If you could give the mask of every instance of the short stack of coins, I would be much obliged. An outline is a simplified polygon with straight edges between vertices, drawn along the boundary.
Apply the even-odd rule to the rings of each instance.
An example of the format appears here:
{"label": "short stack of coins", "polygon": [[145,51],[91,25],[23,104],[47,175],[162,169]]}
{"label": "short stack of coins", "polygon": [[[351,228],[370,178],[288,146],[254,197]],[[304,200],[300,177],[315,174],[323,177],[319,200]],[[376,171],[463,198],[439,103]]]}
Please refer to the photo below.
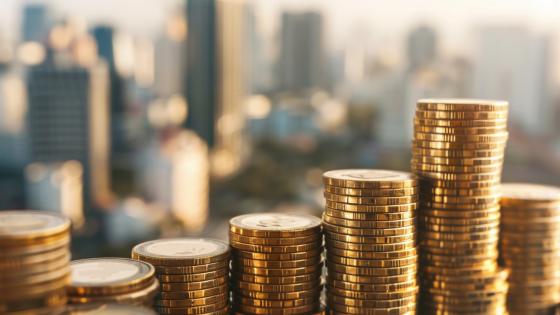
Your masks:
{"label": "short stack of coins", "polygon": [[156,268],[156,276],[159,280],[161,285],[161,291],[155,302],[157,312],[161,314],[201,314],[224,315],[229,313],[229,289],[228,285],[230,252],[229,245],[223,241],[205,238],[172,238],[149,241],[135,246],[132,251],[132,258],[150,263]]}
{"label": "short stack of coins", "polygon": [[456,314],[460,313],[497,314],[504,313],[507,288],[507,271],[497,267],[500,214],[500,184],[504,152],[508,136],[507,129],[508,102],[502,101],[444,99],[418,100],[414,124],[411,168],[420,179],[419,237],[420,245],[421,313],[426,314]]}
{"label": "short stack of coins", "polygon": [[416,235],[416,213],[418,197],[418,182],[415,176],[409,173],[383,170],[352,169],[329,171],[324,174],[326,206],[323,216],[323,225],[327,255],[326,259],[327,271],[327,312],[335,314],[415,314],[418,293],[417,268],[418,257]]}
{"label": "short stack of coins", "polygon": [[151,309],[146,307],[132,305],[122,304],[83,304],[79,305],[69,305],[61,312],[55,315],[156,315],[158,314]]}
{"label": "short stack of coins", "polygon": [[529,184],[502,184],[501,214],[501,259],[505,266],[510,269],[508,300],[508,310],[510,314],[551,314],[556,306],[560,303],[560,188]]}
{"label": "short stack of coins", "polygon": [[320,297],[322,289],[321,276],[323,264],[322,259],[323,248],[322,244],[321,219],[312,216],[271,213],[258,213],[238,216],[230,220],[230,231],[229,235],[232,252],[232,268],[231,272],[232,288],[232,306],[235,314],[314,314],[320,310]]}
{"label": "short stack of coins", "polygon": [[70,281],[70,269],[69,264],[71,256],[69,247],[70,241],[70,221],[58,214],[44,211],[0,211],[0,314],[8,314],[22,312],[32,314],[50,314],[54,309],[64,305],[67,300],[65,288]]}
{"label": "short stack of coins", "polygon": [[116,258],[109,257],[105,258],[94,258],[71,261],[72,282],[67,288],[69,304],[86,304],[109,303],[118,303],[153,307],[154,299],[159,289],[159,284],[155,276],[155,271],[153,266],[148,263],[125,258]]}

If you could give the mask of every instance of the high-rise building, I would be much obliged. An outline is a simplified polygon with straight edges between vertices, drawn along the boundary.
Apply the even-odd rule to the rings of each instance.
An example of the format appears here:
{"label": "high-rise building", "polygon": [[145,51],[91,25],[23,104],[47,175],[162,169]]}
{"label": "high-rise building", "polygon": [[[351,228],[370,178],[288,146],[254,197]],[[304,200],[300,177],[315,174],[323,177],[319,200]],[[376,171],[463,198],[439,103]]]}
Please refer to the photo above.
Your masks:
{"label": "high-rise building", "polygon": [[245,1],[235,0],[188,0],[186,5],[188,37],[187,35],[185,94],[188,106],[187,128],[194,130],[208,144],[212,151],[213,171],[218,175],[226,175],[236,171],[247,157],[244,106],[246,100],[248,75],[246,65],[248,57],[246,22],[249,8]]}
{"label": "high-rise building", "polygon": [[551,77],[551,48],[550,37],[535,33],[523,27],[512,26],[508,27],[504,26],[496,27],[482,27],[479,32],[474,66],[473,83],[474,95],[484,98],[504,99],[510,101],[510,122],[522,128],[527,132],[544,134],[552,131],[554,124],[554,106],[550,99]]}
{"label": "high-rise building", "polygon": [[109,93],[109,74],[105,63],[100,62],[89,68],[84,68],[71,65],[65,66],[49,63],[29,68],[27,83],[28,97],[28,128],[30,143],[30,157],[32,162],[42,162],[46,163],[61,162],[73,160],[78,161],[83,167],[84,189],[84,202],[86,209],[104,201],[110,196],[109,185],[109,111],[108,105]]}
{"label": "high-rise building", "polygon": [[167,18],[164,31],[160,34],[156,40],[155,51],[155,78],[154,87],[156,94],[160,97],[169,97],[173,95],[182,94],[184,85],[183,78],[185,71],[185,60],[182,58],[185,52],[185,47],[187,35],[187,23],[184,12],[178,10],[173,12]]}
{"label": "high-rise building", "polygon": [[281,37],[281,45],[280,58],[278,66],[278,71],[280,79],[280,89],[294,91],[309,88],[324,87],[326,83],[325,76],[327,74],[324,70],[325,66],[324,54],[323,31],[323,18],[321,14],[317,12],[305,12],[301,13],[289,12],[284,12],[282,16]]}
{"label": "high-rise building", "polygon": [[21,23],[21,41],[24,42],[32,41],[39,42],[43,42],[47,39],[49,28],[49,24],[50,22],[48,8],[45,4],[29,4],[24,6],[23,11]]}
{"label": "high-rise building", "polygon": [[407,55],[408,57],[409,69],[414,70],[432,65],[437,57],[437,35],[434,29],[426,25],[422,25],[412,30],[407,39]]}

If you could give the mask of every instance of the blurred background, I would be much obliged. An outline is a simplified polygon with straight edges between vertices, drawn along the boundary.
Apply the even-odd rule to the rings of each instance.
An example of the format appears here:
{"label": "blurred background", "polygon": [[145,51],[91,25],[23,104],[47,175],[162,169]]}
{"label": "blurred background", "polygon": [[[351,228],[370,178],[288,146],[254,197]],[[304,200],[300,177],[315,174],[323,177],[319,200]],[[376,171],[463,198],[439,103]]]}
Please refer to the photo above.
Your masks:
{"label": "blurred background", "polygon": [[28,208],[61,211],[74,221],[74,258],[108,255],[128,256],[131,244],[158,237],[199,234],[226,239],[228,218],[242,213],[268,211],[322,213],[322,172],[338,168],[383,168],[408,170],[415,100],[424,97],[472,97],[510,100],[510,133],[504,179],[560,185],[560,66],[557,48],[560,31],[560,3],[554,0],[384,1],[339,0],[322,1],[262,0],[144,0],[68,0],[38,1],[2,0],[0,6],[0,209]]}

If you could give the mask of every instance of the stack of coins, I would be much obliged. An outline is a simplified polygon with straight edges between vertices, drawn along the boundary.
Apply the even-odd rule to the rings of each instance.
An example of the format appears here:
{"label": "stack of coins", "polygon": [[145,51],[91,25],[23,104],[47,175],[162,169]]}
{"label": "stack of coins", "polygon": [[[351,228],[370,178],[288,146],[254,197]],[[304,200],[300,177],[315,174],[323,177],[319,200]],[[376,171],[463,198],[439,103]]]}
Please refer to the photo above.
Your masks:
{"label": "stack of coins", "polygon": [[503,263],[512,271],[509,278],[508,311],[512,314],[548,314],[553,313],[554,307],[560,303],[560,188],[539,185],[525,184],[502,184],[501,217],[501,256]]}
{"label": "stack of coins", "polygon": [[154,311],[149,308],[138,306],[122,304],[84,304],[80,305],[70,305],[62,312],[56,314],[61,315],[158,315]]}
{"label": "stack of coins", "polygon": [[70,221],[58,214],[44,211],[0,211],[0,313],[5,314],[28,311],[33,314],[49,314],[54,309],[66,303],[66,296],[65,287],[70,281],[70,252],[69,248],[70,240]]}
{"label": "stack of coins", "polygon": [[328,171],[324,175],[326,206],[323,216],[323,225],[327,254],[326,258],[327,272],[327,308],[330,313],[339,314],[407,314],[415,312],[418,292],[417,271],[416,214],[418,195],[417,178],[410,173],[380,170],[355,169]]}
{"label": "stack of coins", "polygon": [[154,275],[154,267],[150,264],[125,258],[94,258],[71,261],[72,282],[67,289],[68,295],[68,303],[73,304],[100,303],[118,303],[135,305],[152,306],[155,296],[158,292],[159,284]]}
{"label": "stack of coins", "polygon": [[230,244],[232,248],[232,269],[231,273],[232,287],[232,302],[234,311],[240,314],[311,314],[319,311],[320,305],[322,263],[322,245],[321,220],[314,216],[267,213],[238,216],[230,220]]}
{"label": "stack of coins", "polygon": [[500,213],[499,207],[500,195],[500,183],[504,152],[508,135],[507,130],[508,103],[504,101],[427,99],[418,101],[414,124],[414,133],[411,168],[418,175],[420,182],[419,237],[421,253],[420,266],[422,312],[427,313],[462,313],[497,314],[505,311],[505,300],[507,289],[507,271],[497,268]]}
{"label": "stack of coins", "polygon": [[229,289],[228,284],[230,251],[228,244],[217,240],[201,238],[175,238],[149,241],[135,246],[132,251],[132,258],[151,263],[155,266],[157,277],[161,284],[161,292],[155,302],[158,313],[163,314],[210,314],[214,315],[229,314]]}

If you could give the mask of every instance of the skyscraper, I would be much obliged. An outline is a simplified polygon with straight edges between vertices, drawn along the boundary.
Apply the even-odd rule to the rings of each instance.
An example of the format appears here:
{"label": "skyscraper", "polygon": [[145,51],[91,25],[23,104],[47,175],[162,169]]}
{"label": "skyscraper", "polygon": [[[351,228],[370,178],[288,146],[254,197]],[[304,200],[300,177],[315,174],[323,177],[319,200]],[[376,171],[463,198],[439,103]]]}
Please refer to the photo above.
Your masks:
{"label": "skyscraper", "polygon": [[550,38],[546,36],[534,33],[524,27],[511,26],[492,27],[480,28],[479,33],[474,68],[473,88],[475,96],[484,98],[504,99],[510,101],[510,122],[522,128],[527,132],[543,134],[552,131],[554,124],[554,108],[550,98],[551,79]]}
{"label": "skyscraper", "polygon": [[407,53],[409,65],[409,69],[414,70],[431,65],[435,60],[437,56],[437,36],[435,30],[428,26],[423,25],[416,28],[408,35],[407,44]]}
{"label": "skyscraper", "polygon": [[29,69],[27,85],[29,110],[28,115],[28,122],[30,145],[30,157],[32,162],[43,162],[48,163],[75,160],[81,163],[83,167],[84,189],[84,204],[86,208],[104,200],[109,197],[109,171],[108,167],[109,139],[109,128],[108,105],[109,92],[108,73],[106,64],[100,62],[90,68],[85,68],[74,66],[62,66],[50,63],[42,64]]}
{"label": "skyscraper", "polygon": [[326,83],[325,77],[324,64],[323,23],[323,19],[321,14],[317,12],[303,12],[305,13],[284,12],[282,16],[281,37],[281,49],[278,70],[280,81],[280,88],[283,90],[298,90],[317,87],[324,87]]}
{"label": "skyscraper", "polygon": [[42,4],[29,4],[24,6],[23,11],[21,23],[21,41],[24,42],[31,41],[40,42],[44,42],[47,38],[49,27],[49,22],[48,9],[46,5]]}

